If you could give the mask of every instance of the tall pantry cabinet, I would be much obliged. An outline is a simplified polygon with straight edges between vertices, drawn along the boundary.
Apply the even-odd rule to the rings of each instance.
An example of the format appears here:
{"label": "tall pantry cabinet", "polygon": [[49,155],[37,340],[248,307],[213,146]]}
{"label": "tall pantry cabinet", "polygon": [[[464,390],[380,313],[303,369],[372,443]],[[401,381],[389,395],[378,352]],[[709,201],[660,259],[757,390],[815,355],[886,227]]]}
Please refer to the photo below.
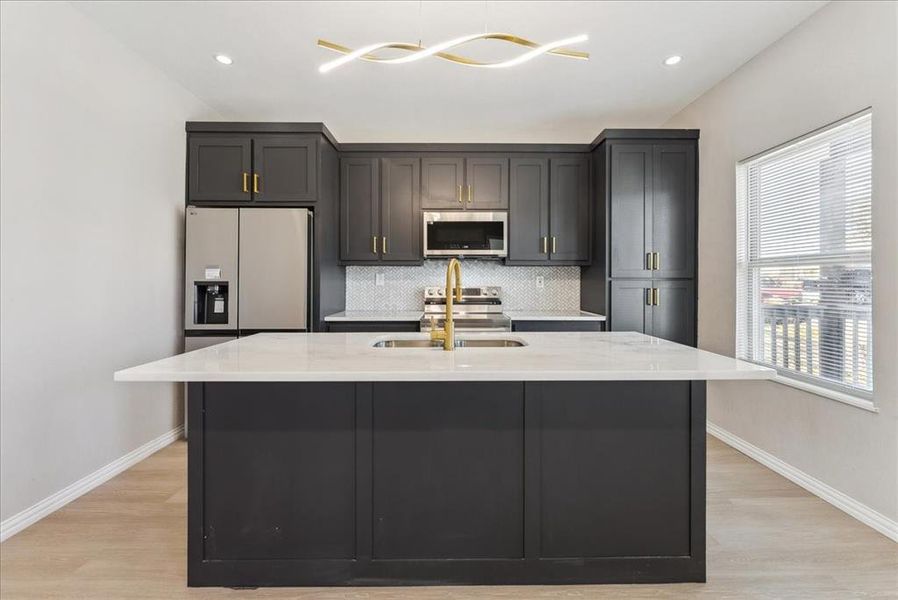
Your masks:
{"label": "tall pantry cabinet", "polygon": [[691,346],[696,344],[698,130],[607,130],[599,136],[593,153],[594,253],[592,264],[581,271],[581,305],[583,309],[606,314],[610,331],[637,331]]}

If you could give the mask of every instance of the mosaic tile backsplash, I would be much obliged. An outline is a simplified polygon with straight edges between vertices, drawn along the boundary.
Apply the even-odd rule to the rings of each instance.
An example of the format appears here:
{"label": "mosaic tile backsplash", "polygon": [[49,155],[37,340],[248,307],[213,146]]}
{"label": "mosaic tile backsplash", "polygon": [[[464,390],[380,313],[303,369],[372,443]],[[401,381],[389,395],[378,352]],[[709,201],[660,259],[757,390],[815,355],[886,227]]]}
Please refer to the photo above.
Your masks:
{"label": "mosaic tile backsplash", "polygon": [[[580,310],[580,267],[574,266],[558,267],[510,267],[494,261],[468,260],[462,262],[462,285],[471,287],[494,285],[502,288],[504,310]],[[426,260],[422,266],[404,267],[348,266],[346,270],[346,310],[418,310],[423,308],[423,291],[425,287],[445,285],[446,260]],[[376,276],[379,272],[384,275],[384,286],[376,286]],[[537,276],[544,277],[544,288],[537,288]]]}

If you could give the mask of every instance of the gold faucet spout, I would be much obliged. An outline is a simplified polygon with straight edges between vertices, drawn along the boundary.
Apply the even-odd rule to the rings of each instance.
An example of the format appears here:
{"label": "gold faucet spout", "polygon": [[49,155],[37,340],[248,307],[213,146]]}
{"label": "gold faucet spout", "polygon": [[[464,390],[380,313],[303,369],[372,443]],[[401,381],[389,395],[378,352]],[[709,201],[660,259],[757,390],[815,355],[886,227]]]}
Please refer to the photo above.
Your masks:
{"label": "gold faucet spout", "polygon": [[[449,262],[447,267],[445,293],[446,291],[446,308],[444,326],[443,328],[437,328],[435,323],[432,324],[431,331],[431,340],[442,340],[444,351],[454,351],[455,347],[455,332],[453,316],[453,301],[462,301],[461,272],[461,266],[458,259],[452,258]],[[454,276],[454,286],[453,283],[453,274]]]}

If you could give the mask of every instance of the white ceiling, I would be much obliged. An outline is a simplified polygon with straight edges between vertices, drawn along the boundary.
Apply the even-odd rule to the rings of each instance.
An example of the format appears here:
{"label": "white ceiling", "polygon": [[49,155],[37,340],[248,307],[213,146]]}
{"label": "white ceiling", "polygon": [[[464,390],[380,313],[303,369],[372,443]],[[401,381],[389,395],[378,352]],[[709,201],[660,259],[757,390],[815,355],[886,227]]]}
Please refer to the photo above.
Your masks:
{"label": "white ceiling", "polygon": [[[826,2],[671,2],[480,2],[168,2],[72,2],[82,12],[161,69],[230,120],[287,121],[323,121],[342,142],[398,141],[413,142],[588,142],[604,127],[652,127],[660,124],[821,7]],[[515,34],[543,43],[586,32],[591,40],[576,47],[592,54],[588,63],[544,55],[525,65],[507,69],[473,69],[431,58],[403,66],[355,62],[322,76],[316,68],[337,55],[314,45],[319,37],[354,48],[381,41],[418,41],[419,31],[425,45],[480,31],[488,29]],[[454,50],[473,58],[494,59],[516,56],[522,50],[497,41],[479,41]],[[217,52],[233,56],[234,64],[227,68],[212,59]],[[685,57],[679,66],[665,67],[662,59],[675,53]]]}

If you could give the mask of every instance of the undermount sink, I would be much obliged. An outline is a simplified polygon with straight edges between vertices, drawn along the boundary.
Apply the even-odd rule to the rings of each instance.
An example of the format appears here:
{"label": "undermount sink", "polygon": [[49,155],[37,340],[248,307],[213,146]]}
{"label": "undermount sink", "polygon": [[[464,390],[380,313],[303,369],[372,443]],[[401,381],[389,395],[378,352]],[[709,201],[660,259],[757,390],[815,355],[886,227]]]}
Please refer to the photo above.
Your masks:
{"label": "undermount sink", "polygon": [[[454,344],[456,348],[506,348],[527,346],[525,342],[514,339],[481,339],[456,339]],[[422,339],[390,339],[376,342],[372,347],[379,348],[442,348],[443,342],[438,340]]]}

